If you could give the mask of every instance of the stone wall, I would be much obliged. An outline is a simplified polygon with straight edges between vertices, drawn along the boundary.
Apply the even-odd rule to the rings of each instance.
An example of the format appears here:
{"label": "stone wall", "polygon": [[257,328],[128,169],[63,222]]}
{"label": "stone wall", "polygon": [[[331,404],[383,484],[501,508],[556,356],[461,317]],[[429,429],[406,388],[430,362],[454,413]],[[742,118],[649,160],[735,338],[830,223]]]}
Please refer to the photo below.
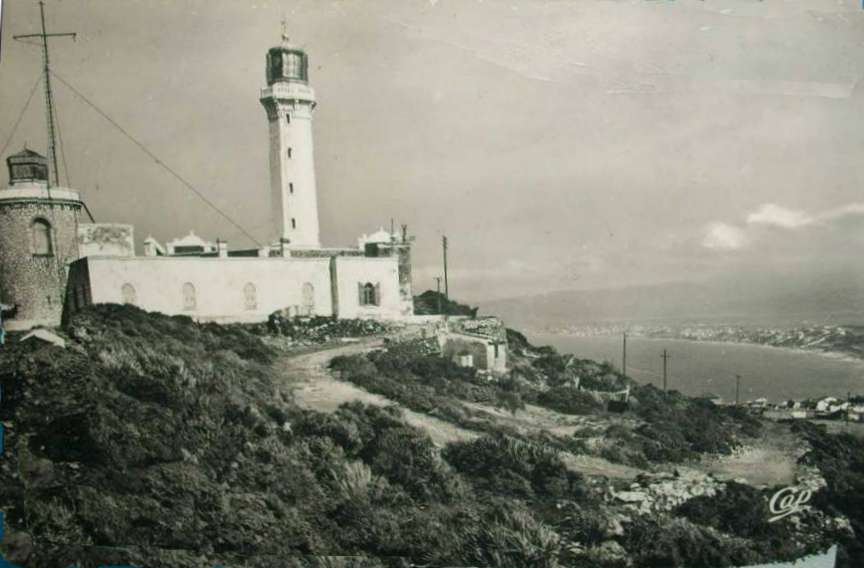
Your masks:
{"label": "stone wall", "polygon": [[446,358],[458,363],[458,358],[464,354],[471,355],[473,359],[473,366],[478,369],[485,370],[490,369],[490,363],[487,353],[487,346],[485,342],[474,339],[452,335],[446,335],[442,341],[441,350],[442,357]]}

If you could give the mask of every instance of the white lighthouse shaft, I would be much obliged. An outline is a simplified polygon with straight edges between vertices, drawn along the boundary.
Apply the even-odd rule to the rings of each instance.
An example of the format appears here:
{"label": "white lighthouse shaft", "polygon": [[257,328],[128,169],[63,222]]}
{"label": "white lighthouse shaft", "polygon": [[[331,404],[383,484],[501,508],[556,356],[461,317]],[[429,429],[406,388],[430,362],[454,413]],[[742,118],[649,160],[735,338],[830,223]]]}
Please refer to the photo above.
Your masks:
{"label": "white lighthouse shaft", "polygon": [[270,139],[270,168],[272,213],[277,238],[288,242],[292,247],[307,248],[320,247],[312,126],[312,119],[314,104],[314,92],[310,87],[297,83],[276,83],[262,91],[261,100],[267,110]]}

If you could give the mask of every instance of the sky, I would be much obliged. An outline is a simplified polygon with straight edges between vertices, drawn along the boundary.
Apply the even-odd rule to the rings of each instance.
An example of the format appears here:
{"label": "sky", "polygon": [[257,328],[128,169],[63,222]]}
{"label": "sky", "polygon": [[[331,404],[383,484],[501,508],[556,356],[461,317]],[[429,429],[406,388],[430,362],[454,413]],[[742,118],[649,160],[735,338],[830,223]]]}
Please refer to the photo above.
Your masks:
{"label": "sky", "polygon": [[[281,19],[287,19],[292,40],[308,50],[311,82],[318,97],[314,128],[322,241],[331,246],[349,245],[393,219],[416,236],[414,275],[417,291],[434,286],[433,277],[441,274],[441,235],[450,238],[450,296],[473,301],[562,290],[734,279],[745,293],[749,282],[844,280],[864,284],[864,127],[864,11],[859,0],[302,0],[294,1],[164,0],[46,0],[49,31],[76,31],[78,38],[52,40],[52,68],[260,241],[276,236],[270,222],[267,121],[258,99],[267,48],[280,44]],[[194,232],[240,249],[252,243],[55,80],[56,99],[70,186],[80,190],[98,221],[133,223],[139,243],[150,234],[162,241]],[[6,142],[40,72],[41,50],[10,37],[39,29],[36,0],[5,0],[0,47],[0,143]],[[5,154],[27,146],[44,152],[46,138],[41,93],[38,89]]]}

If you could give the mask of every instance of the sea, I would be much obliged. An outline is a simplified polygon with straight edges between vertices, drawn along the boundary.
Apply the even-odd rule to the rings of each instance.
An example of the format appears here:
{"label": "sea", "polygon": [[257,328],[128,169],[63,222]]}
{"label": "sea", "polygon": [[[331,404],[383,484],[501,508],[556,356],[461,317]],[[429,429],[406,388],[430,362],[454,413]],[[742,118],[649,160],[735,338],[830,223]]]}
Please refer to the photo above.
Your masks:
{"label": "sea", "polygon": [[[746,344],[646,338],[627,336],[627,374],[637,381],[662,386],[663,361],[661,357],[663,350],[667,350],[667,387],[691,396],[717,395],[727,401],[735,401],[736,374],[741,375],[740,397],[742,401],[764,397],[773,402],[833,396],[844,399],[848,394],[864,396],[864,360],[817,352]],[[580,358],[607,361],[620,370],[622,357],[622,336],[580,336],[544,333],[528,333],[528,338],[534,345],[551,345],[562,353],[571,353]]]}

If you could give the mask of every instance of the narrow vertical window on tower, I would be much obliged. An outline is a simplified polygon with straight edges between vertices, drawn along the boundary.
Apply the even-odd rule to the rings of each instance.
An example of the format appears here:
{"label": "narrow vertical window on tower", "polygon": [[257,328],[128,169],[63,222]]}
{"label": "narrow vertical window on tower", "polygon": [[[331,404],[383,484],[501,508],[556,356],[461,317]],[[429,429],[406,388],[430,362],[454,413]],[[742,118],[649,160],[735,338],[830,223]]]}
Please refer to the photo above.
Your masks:
{"label": "narrow vertical window on tower", "polygon": [[289,124],[291,123],[291,118],[290,114],[286,113],[285,117],[286,119],[286,123]]}
{"label": "narrow vertical window on tower", "polygon": [[289,194],[292,194],[293,196],[294,191],[294,187],[293,182],[289,182]]}
{"label": "narrow vertical window on tower", "polygon": [[287,149],[287,156],[289,159],[292,158],[292,149],[293,148],[289,147]]}
{"label": "narrow vertical window on tower", "polygon": [[49,222],[43,219],[35,219],[31,226],[32,252],[33,256],[53,256],[52,228]]}
{"label": "narrow vertical window on tower", "polygon": [[291,225],[292,229],[296,229],[297,227],[296,219],[294,218],[292,218],[291,221]]}

